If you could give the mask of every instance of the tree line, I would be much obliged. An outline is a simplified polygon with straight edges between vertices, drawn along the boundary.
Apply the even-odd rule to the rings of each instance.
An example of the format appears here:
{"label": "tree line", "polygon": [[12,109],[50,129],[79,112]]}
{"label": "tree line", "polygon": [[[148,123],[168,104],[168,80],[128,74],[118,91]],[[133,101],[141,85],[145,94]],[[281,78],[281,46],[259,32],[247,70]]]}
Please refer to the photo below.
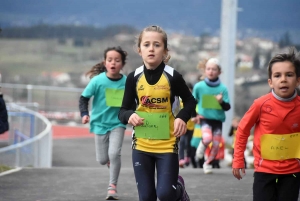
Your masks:
{"label": "tree line", "polygon": [[65,38],[86,38],[99,40],[104,38],[111,37],[117,35],[121,33],[130,34],[134,34],[138,31],[134,27],[126,25],[114,25],[102,28],[98,28],[90,26],[63,25],[53,25],[42,24],[29,27],[16,27],[0,28],[1,30],[0,34],[0,38],[16,38],[31,39],[35,38],[40,39]]}

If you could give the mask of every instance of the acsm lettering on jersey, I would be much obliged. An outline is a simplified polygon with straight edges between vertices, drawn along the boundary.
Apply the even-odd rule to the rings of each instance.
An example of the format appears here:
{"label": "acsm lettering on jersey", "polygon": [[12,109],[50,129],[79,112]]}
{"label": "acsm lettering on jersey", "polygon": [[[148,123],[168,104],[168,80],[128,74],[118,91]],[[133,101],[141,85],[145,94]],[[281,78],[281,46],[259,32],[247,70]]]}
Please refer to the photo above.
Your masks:
{"label": "acsm lettering on jersey", "polygon": [[166,107],[167,106],[158,105],[161,103],[167,103],[169,102],[169,98],[167,97],[162,98],[158,97],[158,98],[153,97],[153,98],[150,96],[143,96],[140,98],[140,102],[142,106],[147,107],[153,109],[165,109]]}

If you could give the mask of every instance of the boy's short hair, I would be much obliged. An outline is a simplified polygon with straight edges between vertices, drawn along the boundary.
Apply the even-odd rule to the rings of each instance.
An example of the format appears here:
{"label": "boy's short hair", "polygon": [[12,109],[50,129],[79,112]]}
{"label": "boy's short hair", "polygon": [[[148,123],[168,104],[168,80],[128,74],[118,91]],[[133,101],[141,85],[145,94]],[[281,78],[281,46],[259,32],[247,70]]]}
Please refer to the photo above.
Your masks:
{"label": "boy's short hair", "polygon": [[283,62],[288,61],[292,63],[295,68],[296,76],[296,77],[300,77],[300,62],[299,51],[298,53],[295,47],[290,47],[289,49],[289,53],[281,53],[274,56],[270,61],[268,67],[268,73],[269,79],[271,79],[272,73],[272,68],[273,64],[279,62]]}

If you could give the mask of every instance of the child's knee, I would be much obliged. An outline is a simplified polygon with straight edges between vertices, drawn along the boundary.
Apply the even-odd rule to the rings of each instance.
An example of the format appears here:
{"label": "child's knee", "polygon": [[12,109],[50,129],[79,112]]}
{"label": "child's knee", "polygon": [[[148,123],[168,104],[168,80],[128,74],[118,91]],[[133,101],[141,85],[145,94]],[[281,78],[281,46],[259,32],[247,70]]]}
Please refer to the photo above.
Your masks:
{"label": "child's knee", "polygon": [[121,153],[118,151],[112,151],[114,152],[110,152],[109,155],[110,160],[112,161],[116,159],[119,159],[121,157]]}
{"label": "child's knee", "polygon": [[[158,192],[157,191],[157,196],[160,201],[167,201],[172,200],[176,199],[176,192],[168,190],[162,190]],[[173,196],[173,199],[172,198]]]}
{"label": "child's knee", "polygon": [[106,165],[108,161],[108,159],[102,159],[98,161],[101,165]]}
{"label": "child's knee", "polygon": [[203,132],[202,138],[203,144],[207,146],[209,144],[212,142],[212,135],[211,131],[206,131],[208,132]]}
{"label": "child's knee", "polygon": [[205,127],[203,128],[202,129],[202,137],[203,143],[207,145],[208,144],[212,141],[212,131],[210,127]]}

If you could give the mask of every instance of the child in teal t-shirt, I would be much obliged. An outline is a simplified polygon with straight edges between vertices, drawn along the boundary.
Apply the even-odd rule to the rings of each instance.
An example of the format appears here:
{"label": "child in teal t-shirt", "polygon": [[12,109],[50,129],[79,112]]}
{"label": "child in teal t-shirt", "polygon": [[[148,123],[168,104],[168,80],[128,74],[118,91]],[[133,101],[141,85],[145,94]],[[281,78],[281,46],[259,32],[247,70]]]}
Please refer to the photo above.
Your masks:
{"label": "child in teal t-shirt", "polygon": [[[122,47],[113,47],[111,48],[107,48],[104,53],[104,61],[94,66],[90,71],[86,73],[91,79],[81,95],[79,102],[79,107],[83,124],[90,123],[90,132],[96,135],[95,136],[96,160],[102,165],[107,164],[110,169],[110,179],[106,199],[109,200],[114,200],[118,199],[117,190],[117,184],[121,166],[121,151],[126,125],[122,124],[118,118],[118,115],[123,98],[126,79],[126,76],[120,73],[121,69],[124,67],[127,53],[120,48]],[[89,116],[88,105],[91,96],[93,99],[91,117]]]}
{"label": "child in teal t-shirt", "polygon": [[202,138],[196,151],[196,155],[199,159],[204,157],[205,151],[208,145],[213,141],[213,145],[209,154],[203,166],[203,170],[205,174],[212,173],[212,163],[218,153],[219,145],[221,141],[222,137],[222,123],[226,120],[225,111],[227,111],[231,108],[230,103],[227,87],[220,81],[219,76],[221,73],[221,68],[218,59],[212,58],[206,62],[204,72],[205,77],[203,81],[198,82],[193,89],[193,95],[198,102],[198,114],[196,117],[196,123],[200,123],[201,127],[202,134]]}

